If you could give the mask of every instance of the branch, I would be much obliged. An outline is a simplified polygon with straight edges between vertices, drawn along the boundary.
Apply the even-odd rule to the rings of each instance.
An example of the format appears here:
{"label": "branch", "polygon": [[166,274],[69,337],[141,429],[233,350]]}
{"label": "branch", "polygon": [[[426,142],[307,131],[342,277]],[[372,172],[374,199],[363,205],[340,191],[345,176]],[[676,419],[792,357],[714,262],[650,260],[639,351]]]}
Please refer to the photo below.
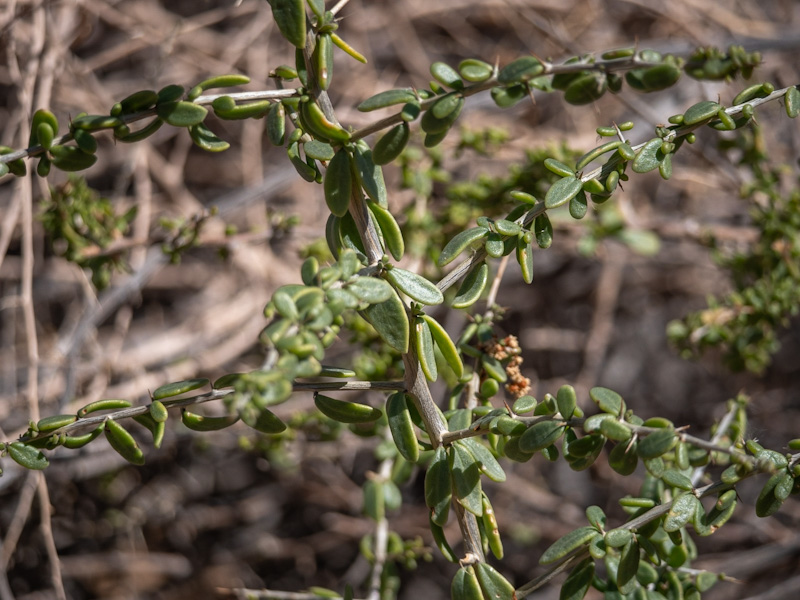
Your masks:
{"label": "branch", "polygon": [[[35,437],[27,438],[23,441],[29,442],[71,432],[98,425],[109,419],[117,421],[149,413],[150,409],[148,405],[140,405],[101,414],[83,417],[72,423],[60,428]],[[400,381],[349,381],[343,382],[319,382],[293,383],[293,391],[297,392],[361,390],[396,391],[405,389],[405,383]],[[183,398],[164,399],[161,401],[167,409],[191,406],[225,398],[233,392],[229,389],[216,389],[206,393]]]}
{"label": "branch", "polygon": [[[414,349],[410,347],[408,353],[402,355],[406,373],[405,378],[407,392],[411,395],[416,406],[424,422],[433,447],[438,448],[447,432],[446,425],[438,408],[434,402]],[[468,512],[454,499],[453,503],[461,532],[465,543],[467,556],[471,555],[481,562],[485,561],[478,526],[475,516]]]}
{"label": "branch", "polygon": [[[297,89],[281,89],[277,90],[269,90],[207,95],[200,96],[192,102],[202,105],[210,105],[216,99],[223,96],[230,96],[236,101],[290,98],[289,97],[299,96]],[[46,151],[38,144],[29,148],[2,155],[0,155],[0,163],[7,163],[22,158],[36,156]],[[127,125],[157,115],[156,108],[145,111],[123,115],[117,117]],[[52,145],[60,145],[75,139],[71,132],[53,139]],[[105,129],[98,129],[91,132],[92,134]]]}
{"label": "branch", "polygon": [[[635,56],[608,60],[603,59],[592,62],[580,62],[556,65],[537,57],[544,69],[539,76],[574,73],[585,71],[613,72],[645,67],[656,66],[663,63],[643,61]],[[403,121],[399,112],[395,114],[357,130],[352,134],[351,139],[355,141]],[[496,74],[482,82],[466,86],[457,92],[463,97],[468,97],[500,85]],[[435,96],[420,103],[421,110],[424,111],[431,107],[442,96]]]}
{"label": "branch", "polygon": [[[387,557],[388,533],[388,521],[384,515],[376,524],[374,542],[374,560],[369,585],[369,589],[366,600],[380,600],[381,596],[381,583],[385,564]],[[395,458],[387,458],[381,462],[378,474],[378,478],[383,481],[387,481],[391,479],[391,473]],[[391,442],[391,434],[386,430],[384,438]]]}

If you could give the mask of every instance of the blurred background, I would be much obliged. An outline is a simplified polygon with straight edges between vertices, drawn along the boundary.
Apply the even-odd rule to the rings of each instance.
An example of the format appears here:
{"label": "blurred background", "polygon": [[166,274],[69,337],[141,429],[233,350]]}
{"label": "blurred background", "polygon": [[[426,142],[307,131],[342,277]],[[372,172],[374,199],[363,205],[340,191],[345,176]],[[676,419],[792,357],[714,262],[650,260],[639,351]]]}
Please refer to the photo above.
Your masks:
{"label": "blurred background", "polygon": [[[289,167],[284,151],[268,144],[263,121],[231,122],[208,119],[232,148],[214,156],[195,147],[186,133],[166,126],[142,144],[115,144],[111,134],[99,134],[98,163],[82,174],[117,216],[136,206],[130,228],[107,246],[85,250],[85,258],[113,256],[116,267],[92,282],[92,272],[64,259],[64,248],[45,239],[42,218],[54,189],[63,191],[67,176],[0,180],[0,440],[14,440],[38,416],[72,412],[91,400],[122,397],[140,405],[163,382],[257,369],[263,357],[257,338],[266,323],[261,310],[277,286],[300,281],[299,266],[310,248],[319,247],[327,214],[320,186],[303,182]],[[318,584],[343,591],[343,583],[362,584],[370,569],[357,546],[372,524],[361,516],[361,483],[375,464],[376,439],[303,433],[281,447],[241,425],[213,434],[193,434],[172,418],[162,449],[145,448],[147,465],[131,468],[101,440],[78,452],[57,450],[43,482],[5,459],[0,484],[0,600],[56,598],[51,581],[52,556],[57,552],[67,598],[214,598],[240,587],[299,591]],[[706,296],[726,294],[733,284],[711,257],[709,235],[728,248],[745,248],[758,237],[740,190],[753,174],[737,166],[741,151],[721,151],[718,141],[737,137],[705,130],[676,156],[673,177],[667,182],[654,173],[632,176],[604,211],[581,222],[558,220],[553,248],[535,254],[534,284],[525,286],[512,260],[497,299],[509,309],[500,328],[518,337],[523,350],[522,370],[537,397],[572,382],[585,409],[590,386],[615,388],[639,416],[662,415],[704,437],[740,390],[751,396],[752,435],[776,450],[800,434],[800,326],[795,318],[779,333],[780,349],[761,374],[730,372],[715,352],[693,361],[683,359],[666,338],[667,323],[706,307]],[[358,129],[377,118],[354,109],[361,100],[390,87],[428,86],[430,63],[477,58],[502,65],[530,52],[557,62],[580,54],[636,45],[686,57],[698,46],[740,44],[764,56],[753,81],[770,81],[778,87],[799,83],[800,4],[789,0],[751,2],[688,0],[656,3],[627,0],[473,0],[372,2],[352,0],[339,12],[341,36],[370,60],[363,66],[337,51],[331,97],[340,122]],[[26,147],[32,110],[48,106],[64,124],[78,113],[103,114],[130,92],[178,83],[188,87],[214,74],[245,73],[253,80],[245,89],[273,89],[269,70],[294,61],[293,52],[278,34],[264,0],[75,0],[69,1],[17,0],[0,4],[0,145]],[[702,82],[685,77],[666,92],[643,96],[627,88],[585,107],[569,106],[560,94],[539,94],[507,111],[496,108],[487,94],[469,98],[460,122],[471,133],[491,127],[509,140],[483,155],[457,147],[459,136],[452,132],[432,158],[424,154],[410,169],[441,174],[424,195],[394,165],[385,169],[392,209],[403,223],[429,211],[445,212],[462,185],[502,176],[532,152],[564,153],[563,144],[580,154],[599,143],[595,127],[632,120],[635,144],[651,138],[654,126],[702,99],[728,102],[748,83]],[[637,492],[638,481],[616,475],[602,460],[581,474],[538,456],[526,464],[509,464],[506,484],[487,485],[507,547],[501,570],[518,586],[538,575],[537,557],[556,538],[583,523],[586,505],[598,504],[620,523],[619,495]],[[745,505],[719,534],[697,541],[703,558],[693,566],[726,572],[742,583],[719,583],[708,598],[795,599],[800,588],[800,505],[790,499],[776,516],[761,520]],[[775,166],[785,164],[786,185],[796,185],[800,130],[775,101],[757,111],[765,145]],[[434,551],[432,563],[419,558],[417,570],[400,569],[401,599],[447,597],[453,567]],[[392,531],[432,546],[419,473],[403,487],[404,507],[389,517]],[[298,394],[277,410],[286,419],[313,406],[310,395]],[[327,357],[334,364],[349,365],[354,348],[346,335]],[[161,248],[174,248],[197,230],[199,236],[174,264]],[[742,500],[751,506],[759,487],[743,486]],[[406,268],[418,268],[425,258],[420,250],[408,257]],[[535,598],[558,598],[556,586],[537,592]],[[456,337],[464,321],[450,319],[444,323]],[[626,229],[625,235],[599,235],[611,226]]]}

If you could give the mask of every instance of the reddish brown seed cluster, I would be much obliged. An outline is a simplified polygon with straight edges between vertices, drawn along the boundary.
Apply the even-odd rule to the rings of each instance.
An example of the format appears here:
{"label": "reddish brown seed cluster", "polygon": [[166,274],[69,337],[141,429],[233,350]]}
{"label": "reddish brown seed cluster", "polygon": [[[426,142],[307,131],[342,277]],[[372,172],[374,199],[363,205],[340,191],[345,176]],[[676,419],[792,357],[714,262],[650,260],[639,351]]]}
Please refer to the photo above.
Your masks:
{"label": "reddish brown seed cluster", "polygon": [[530,379],[523,375],[520,368],[523,361],[521,354],[521,349],[517,337],[513,335],[509,335],[504,338],[487,343],[482,349],[485,352],[500,361],[505,363],[505,368],[508,379],[505,385],[506,390],[516,399],[527,394],[530,390]]}

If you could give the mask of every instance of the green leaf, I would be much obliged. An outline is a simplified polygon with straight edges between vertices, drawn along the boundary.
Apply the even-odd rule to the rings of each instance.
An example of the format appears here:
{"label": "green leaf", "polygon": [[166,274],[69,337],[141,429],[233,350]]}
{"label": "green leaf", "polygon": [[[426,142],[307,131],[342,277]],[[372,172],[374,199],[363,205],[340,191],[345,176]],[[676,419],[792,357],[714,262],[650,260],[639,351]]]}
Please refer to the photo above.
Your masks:
{"label": "green leaf", "polygon": [[[182,411],[182,421],[185,426],[193,431],[204,432],[215,431],[223,429],[233,425],[239,420],[239,415],[235,414],[214,417],[197,414],[184,409]],[[146,422],[136,420],[141,424],[151,429],[155,435],[154,427]]]}
{"label": "green leaf", "polygon": [[501,108],[508,108],[513,106],[528,96],[528,87],[523,84],[518,84],[507,87],[498,86],[491,89],[490,95],[497,106]]}
{"label": "green leaf", "polygon": [[632,537],[632,533],[629,529],[619,528],[605,532],[604,541],[607,547],[612,548],[620,548],[628,544]]}
{"label": "green leaf", "polygon": [[443,526],[447,521],[451,499],[451,480],[447,454],[444,447],[439,446],[435,452],[425,476],[424,488],[426,505],[431,509],[431,520],[438,525]]}
{"label": "green leaf", "polygon": [[701,101],[692,106],[684,113],[683,124],[686,125],[693,125],[712,118],[716,116],[721,105],[716,102],[710,101]]}
{"label": "green leaf", "polygon": [[667,469],[662,475],[661,479],[668,485],[687,491],[691,491],[693,487],[691,479],[677,470],[675,469]]}
{"label": "green leaf", "polygon": [[77,415],[80,419],[92,413],[103,410],[115,410],[127,408],[132,406],[130,401],[122,399],[104,399],[92,402],[86,405],[77,411]]}
{"label": "green leaf", "polygon": [[676,497],[673,501],[663,523],[663,527],[666,532],[674,532],[679,530],[693,520],[697,506],[696,506],[699,501],[692,493],[688,492]]}
{"label": "green leaf", "polygon": [[523,280],[526,284],[530,284],[533,280],[534,273],[533,270],[533,251],[532,244],[527,242],[526,241],[524,236],[517,237],[516,246],[516,257],[521,269]]}
{"label": "green leaf", "polygon": [[458,563],[458,557],[454,552],[448,542],[444,533],[443,527],[433,522],[432,517],[429,521],[429,525],[433,539],[437,547],[445,558],[449,561],[454,563]]}
{"label": "green leaf", "polygon": [[514,586],[503,576],[491,566],[484,562],[480,562],[475,565],[476,574],[485,598],[495,600],[515,600],[516,598]]}
{"label": "green leaf", "polygon": [[555,208],[564,204],[577,195],[582,189],[582,181],[573,175],[565,177],[554,183],[548,190],[545,196],[545,205],[547,209]]}
{"label": "green leaf", "polygon": [[445,63],[441,62],[434,62],[430,68],[431,75],[438,81],[444,85],[454,88],[462,88],[463,84],[457,71]]}
{"label": "green leaf", "polygon": [[572,417],[577,405],[577,397],[574,388],[569,385],[563,385],[558,391],[556,400],[559,412],[564,419],[569,419]]}
{"label": "green leaf", "polygon": [[422,276],[407,270],[397,267],[393,267],[385,271],[384,275],[389,281],[401,291],[414,300],[422,304],[429,305],[434,305],[441,304],[444,299],[442,292],[431,282]]}
{"label": "green leaf", "polygon": [[410,128],[408,124],[404,122],[395,126],[386,133],[377,141],[373,150],[373,160],[376,165],[384,165],[389,163],[399,156],[407,144],[410,137]]}
{"label": "green leaf", "polygon": [[477,83],[485,81],[492,75],[493,69],[492,65],[477,59],[465,59],[459,65],[458,70],[461,77],[468,81]]}
{"label": "green leaf", "polygon": [[595,505],[590,505],[585,511],[587,518],[591,525],[597,528],[598,530],[605,529],[607,518],[602,508]]}
{"label": "green leaf", "polygon": [[402,232],[397,222],[391,212],[372,201],[368,201],[368,207],[375,219],[380,229],[385,247],[396,260],[401,260],[404,254],[405,247]]}
{"label": "green leaf", "polygon": [[672,161],[671,156],[673,154],[669,153],[665,154],[658,167],[659,169],[659,173],[664,180],[669,180],[672,175]]}
{"label": "green leaf", "polygon": [[570,168],[569,166],[553,158],[548,158],[544,160],[544,166],[550,171],[562,177],[575,177],[575,169]]}
{"label": "green leaf", "polygon": [[[244,85],[250,82],[250,78],[244,75],[236,74],[215,76],[205,80],[193,87],[187,95],[187,99],[191,101],[198,98],[205,90]],[[122,101],[123,113],[146,109],[157,101],[157,97],[154,91],[145,90],[139,93],[141,97],[133,95]]]}
{"label": "green leaf", "polygon": [[93,154],[84,152],[81,148],[74,146],[55,145],[51,147],[49,152],[52,156],[52,164],[63,171],[72,172],[83,170],[88,168],[95,164],[97,157]]}
{"label": "green leaf", "polygon": [[187,101],[178,101],[164,104],[160,104],[157,108],[157,115],[167,123],[176,127],[187,127],[198,124],[203,122],[209,111],[203,106]]}
{"label": "green leaf", "polygon": [[153,420],[158,423],[167,421],[169,415],[168,411],[163,403],[158,400],[153,400],[149,407],[149,413]]}
{"label": "green leaf", "polygon": [[536,407],[538,403],[536,399],[532,396],[528,395],[524,395],[516,400],[513,405],[512,409],[514,413],[519,414],[524,414],[533,411]]}
{"label": "green leaf", "polygon": [[594,562],[590,557],[581,562],[572,570],[567,578],[562,585],[560,593],[559,600],[582,600],[585,596],[592,582],[594,576],[595,568]]}
{"label": "green leaf", "polygon": [[190,136],[194,143],[200,148],[209,152],[219,152],[227,150],[230,146],[228,142],[221,139],[202,123],[188,127]]}
{"label": "green leaf", "polygon": [[569,201],[569,213],[571,217],[577,220],[583,219],[588,211],[588,203],[586,194],[581,191]]}
{"label": "green leaf", "polygon": [[335,215],[341,217],[347,213],[352,195],[352,173],[350,163],[350,156],[346,150],[340,149],[329,162],[324,176],[323,187],[326,203],[330,211]]}
{"label": "green leaf", "polygon": [[335,153],[332,146],[328,143],[314,139],[304,143],[303,148],[305,155],[316,160],[329,161],[334,158]]}
{"label": "green leaf", "polygon": [[394,105],[417,101],[417,96],[411,88],[402,88],[383,91],[365,100],[358,105],[357,109],[362,112],[368,112]]}
{"label": "green leaf", "polygon": [[361,141],[355,146],[354,156],[357,175],[361,186],[369,198],[383,207],[387,207],[387,192],[381,167],[374,162],[372,156],[372,152],[365,142]]}
{"label": "green leaf", "polygon": [[660,138],[654,138],[646,142],[643,147],[638,150],[632,164],[633,171],[637,173],[646,173],[659,167],[659,165],[664,156],[661,152],[661,146],[664,141]]}
{"label": "green leaf", "polygon": [[629,585],[636,584],[635,577],[638,570],[640,557],[639,544],[632,538],[625,546],[622,551],[620,557],[616,580],[617,587],[624,593],[628,593],[634,590],[628,588]]}
{"label": "green leaf", "polygon": [[715,573],[710,572],[706,571],[701,571],[703,572],[698,573],[696,579],[696,586],[698,590],[702,593],[708,591],[712,587],[720,580],[720,576]]}
{"label": "green leaf", "polygon": [[533,457],[534,453],[528,452],[523,452],[519,447],[519,437],[513,437],[505,441],[502,451],[506,457],[517,462],[526,462]]}
{"label": "green leaf", "polygon": [[262,433],[269,434],[276,434],[285,431],[287,428],[286,424],[272,412],[265,408],[258,411],[246,411],[242,413],[242,421],[250,427]]}
{"label": "green leaf", "polygon": [[581,105],[593,102],[601,97],[607,89],[607,76],[603,73],[594,72],[581,75],[570,83],[565,90],[564,99],[569,103],[575,105]]}
{"label": "green leaf", "polygon": [[489,232],[488,228],[480,226],[465,230],[459,233],[450,240],[441,251],[438,261],[439,266],[443,267],[450,263],[468,248],[482,240]]}
{"label": "green leaf", "polygon": [[641,458],[646,459],[657,458],[664,454],[673,448],[677,442],[677,438],[673,429],[664,429],[651,433],[639,441],[637,452]]}
{"label": "green leaf", "polygon": [[551,246],[553,239],[553,228],[547,213],[541,213],[534,219],[534,232],[538,246],[543,249],[547,249]]}
{"label": "green leaf", "polygon": [[383,302],[371,305],[362,312],[363,317],[372,325],[384,341],[397,351],[404,353],[408,352],[409,336],[409,323],[406,308],[396,292],[392,288],[392,293],[389,299]]}
{"label": "green leaf", "polygon": [[436,364],[433,341],[429,325],[422,318],[415,318],[413,337],[416,354],[423,372],[429,381],[435,381],[438,377],[438,372]]}
{"label": "green leaf", "polygon": [[[430,108],[430,111],[435,118],[440,120],[445,119],[454,111],[459,107],[460,101],[460,97],[457,93],[453,92],[440,97]],[[432,133],[436,133],[434,130]]]}
{"label": "green leaf", "polygon": [[550,445],[559,439],[565,430],[565,426],[561,422],[553,420],[545,420],[534,424],[526,430],[519,439],[519,448],[524,452],[536,452]]}
{"label": "green leaf", "polygon": [[639,91],[648,92],[659,91],[670,87],[676,83],[681,75],[681,71],[676,65],[669,63],[664,63],[650,67],[632,70],[626,73],[626,80],[631,87]]}
{"label": "green leaf", "polygon": [[456,497],[461,505],[467,510],[477,516],[482,516],[482,507],[480,473],[477,461],[466,448],[457,441],[452,444],[448,453],[449,465]]}
{"label": "green leaf", "polygon": [[795,86],[788,89],[784,98],[786,114],[790,118],[796,118],[800,112],[800,90]]}
{"label": "green leaf", "polygon": [[285,107],[281,102],[277,102],[271,107],[266,119],[266,129],[268,138],[273,145],[278,146],[282,146],[285,141],[285,129],[286,125],[285,112]]}
{"label": "green leaf", "polygon": [[368,479],[363,486],[364,510],[366,515],[376,521],[383,520],[385,513],[385,497],[383,487],[383,482],[375,479]]}
{"label": "green leaf", "polygon": [[505,254],[505,242],[503,236],[495,232],[490,232],[487,237],[485,244],[486,253],[493,258],[499,258]]}
{"label": "green leaf", "polygon": [[53,415],[39,420],[36,425],[36,429],[38,429],[39,433],[44,433],[57,430],[76,421],[79,418],[73,414],[65,414],[61,415]]}
{"label": "green leaf", "polygon": [[143,465],[145,461],[143,452],[129,432],[113,419],[108,419],[105,423],[105,435],[111,447],[130,463],[137,465]]}
{"label": "green leaf", "polygon": [[391,435],[401,455],[409,462],[416,463],[419,459],[419,446],[405,392],[399,391],[389,396],[386,403],[386,412]]}
{"label": "green leaf", "polygon": [[451,584],[451,600],[484,600],[484,596],[479,584],[475,571],[474,566],[470,565],[465,567],[459,568],[455,575]]}
{"label": "green leaf", "polygon": [[543,565],[549,564],[557,561],[590,542],[595,536],[600,535],[594,527],[588,526],[584,526],[566,534],[551,545],[544,553],[538,562]]}
{"label": "green leaf", "polygon": [[455,374],[456,378],[461,378],[464,370],[460,354],[455,344],[449,336],[444,328],[433,318],[423,313],[422,317],[429,325],[433,340],[440,351],[443,357]]}
{"label": "green leaf", "polygon": [[305,4],[304,0],[268,0],[276,23],[282,35],[286,39],[298,49],[302,49],[306,43],[306,21]]}
{"label": "green leaf", "polygon": [[390,300],[394,293],[390,285],[382,279],[376,277],[362,276],[358,276],[350,280],[347,284],[345,290],[351,293],[363,302],[370,304],[378,304]]}
{"label": "green leaf", "polygon": [[319,394],[315,394],[314,399],[315,404],[320,411],[326,416],[334,420],[344,423],[363,423],[375,421],[381,417],[382,412],[378,409],[365,404],[340,400]]}
{"label": "green leaf", "polygon": [[196,378],[163,385],[157,388],[152,394],[152,400],[161,400],[165,398],[176,396],[181,394],[201,388],[209,384],[209,380],[205,378]]}
{"label": "green leaf", "polygon": [[488,354],[481,354],[481,366],[491,378],[496,380],[501,383],[505,382],[508,376],[502,363],[496,358]]}
{"label": "green leaf", "polygon": [[46,468],[49,464],[49,462],[42,452],[37,449],[20,442],[11,442],[6,446],[9,456],[22,467],[33,470],[41,470]]}
{"label": "green leaf", "polygon": [[621,396],[616,392],[607,388],[601,387],[593,387],[589,393],[591,398],[597,405],[600,410],[606,413],[618,416],[622,414],[625,405]]}
{"label": "green leaf", "polygon": [[499,84],[508,85],[526,82],[542,73],[544,68],[540,61],[532,56],[524,56],[513,61],[505,66],[499,71],[497,79]]}
{"label": "green leaf", "polygon": [[[423,114],[420,124],[423,131],[429,134],[442,134],[446,133],[457,119],[461,112],[465,103],[465,99],[459,95],[453,94],[450,100],[447,96],[442,98]],[[437,112],[441,114],[448,110],[445,116],[437,117],[432,108],[445,101]],[[451,107],[451,102],[455,105]]]}
{"label": "green leaf", "polygon": [[480,464],[480,470],[491,480],[497,482],[502,482],[506,480],[506,474],[490,450],[483,444],[474,438],[466,438],[461,441],[467,449]]}
{"label": "green leaf", "polygon": [[756,501],[756,515],[763,518],[770,516],[779,510],[785,498],[782,493],[776,493],[777,489],[788,474],[785,472],[773,474],[762,489]]}
{"label": "green leaf", "polygon": [[173,84],[169,84],[157,92],[157,105],[170,103],[177,100],[183,96],[185,90],[183,86]]}

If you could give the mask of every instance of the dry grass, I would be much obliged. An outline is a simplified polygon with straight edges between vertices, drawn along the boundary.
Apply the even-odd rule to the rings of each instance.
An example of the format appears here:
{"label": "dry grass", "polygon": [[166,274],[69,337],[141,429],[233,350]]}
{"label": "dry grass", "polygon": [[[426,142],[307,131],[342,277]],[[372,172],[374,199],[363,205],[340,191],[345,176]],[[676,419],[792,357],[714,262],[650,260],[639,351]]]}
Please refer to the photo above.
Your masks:
{"label": "dry grass", "polygon": [[[320,189],[295,177],[281,151],[268,146],[261,121],[214,123],[233,148],[218,156],[195,149],[186,134],[166,127],[145,143],[127,146],[100,135],[100,162],[86,173],[89,183],[120,207],[139,206],[128,259],[133,272],[116,276],[111,290],[97,295],[84,272],[52,254],[36,218],[37,199],[50,193],[42,179],[3,180],[0,193],[0,439],[13,439],[38,415],[69,412],[89,401],[112,396],[145,403],[148,391],[167,381],[257,368],[261,357],[255,340],[264,323],[260,311],[275,287],[298,280],[299,250],[320,237],[326,216]],[[207,436],[184,435],[174,428],[161,451],[147,450],[147,468],[129,468],[101,442],[80,453],[57,452],[45,479],[20,472],[7,460],[0,484],[0,598],[216,598],[216,589],[246,586],[296,590],[312,585],[360,584],[369,569],[355,547],[370,525],[359,519],[363,474],[375,466],[369,446],[356,439],[293,448],[292,468],[280,469],[258,452],[242,452],[238,430]],[[599,383],[619,390],[639,414],[662,414],[705,433],[725,401],[743,387],[754,397],[754,433],[777,447],[798,434],[797,324],[784,336],[784,349],[765,378],[728,375],[712,359],[695,365],[679,360],[665,343],[664,325],[727,285],[696,240],[702,226],[742,239],[750,235],[743,206],[735,200],[742,175],[717,152],[710,135],[677,163],[671,182],[648,176],[632,180],[618,200],[628,222],[662,235],[663,250],[647,259],[610,244],[594,259],[576,258],[577,228],[563,228],[553,249],[537,257],[536,282],[526,288],[510,270],[500,301],[513,307],[506,324],[526,348],[524,369],[540,394],[572,381],[582,390]],[[358,101],[388,87],[426,84],[430,63],[476,57],[502,64],[526,52],[555,58],[632,44],[682,53],[698,45],[740,43],[765,53],[758,77],[785,85],[798,82],[798,5],[789,1],[745,2],[698,0],[653,3],[636,1],[473,0],[368,2],[352,0],[342,12],[341,35],[371,59],[366,68],[338,55],[332,98],[341,122],[365,126],[371,117],[353,110]],[[265,89],[269,70],[294,58],[276,32],[264,0],[7,1],[0,5],[0,145],[25,147],[31,113],[49,106],[63,122],[79,112],[101,113],[130,92],[177,82],[188,86],[213,74],[240,72],[252,76],[251,89]],[[503,124],[512,134],[511,144],[490,161],[446,160],[456,177],[466,179],[520,160],[526,148],[545,147],[565,138],[577,149],[594,145],[596,126],[634,119],[642,132],[701,98],[731,98],[738,87],[685,80],[675,89],[652,98],[629,93],[603,99],[589,109],[566,106],[559,97],[540,97],[503,114],[482,98],[470,103],[464,119],[470,125]],[[519,585],[537,574],[535,558],[548,543],[582,520],[583,507],[597,503],[619,518],[612,501],[620,489],[636,489],[602,466],[581,474],[537,460],[510,468],[510,482],[491,490],[509,556],[503,568]],[[758,522],[748,509],[701,547],[714,554],[706,563],[748,582],[739,586],[721,585],[717,597],[793,599],[800,584],[772,594],[762,591],[798,572],[800,507],[791,500],[777,517]],[[160,252],[158,219],[200,215],[215,205],[220,215],[208,219],[199,247],[170,266]],[[401,598],[445,596],[451,567],[437,560],[405,575]],[[762,111],[775,159],[794,163],[800,151],[799,132],[772,106]],[[405,492],[406,507],[391,523],[403,536],[429,538],[419,478]],[[764,559],[743,559],[738,552],[760,545]],[[286,232],[279,223],[287,215],[299,215],[300,224]],[[396,209],[414,200],[404,191],[390,198]],[[282,408],[290,413],[310,401],[300,396]],[[239,235],[224,237],[225,224],[238,225]],[[556,598],[553,588],[536,597]],[[55,172],[50,186],[65,179]]]}

